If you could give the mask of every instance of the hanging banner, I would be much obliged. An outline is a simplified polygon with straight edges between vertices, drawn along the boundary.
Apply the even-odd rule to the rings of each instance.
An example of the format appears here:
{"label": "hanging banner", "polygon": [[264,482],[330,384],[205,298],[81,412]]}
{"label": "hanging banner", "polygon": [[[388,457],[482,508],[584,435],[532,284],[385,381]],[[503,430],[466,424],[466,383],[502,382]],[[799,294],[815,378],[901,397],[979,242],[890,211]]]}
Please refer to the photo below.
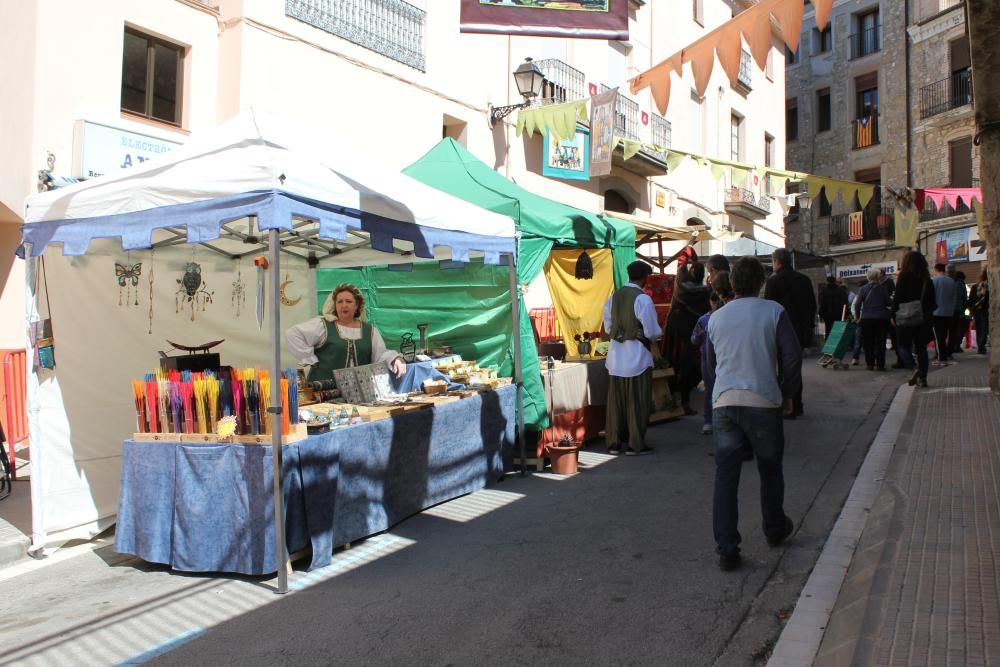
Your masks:
{"label": "hanging banner", "polygon": [[590,180],[588,155],[589,151],[589,135],[579,129],[574,135],[566,139],[555,139],[550,132],[546,134],[543,143],[543,157],[542,176],[573,180]]}
{"label": "hanging banner", "polygon": [[628,40],[628,10],[629,0],[579,0],[575,2],[553,2],[542,0],[461,0],[460,31],[464,33],[482,33],[624,40]]}
{"label": "hanging banner", "polygon": [[964,228],[938,233],[937,249],[938,263],[956,263],[969,261],[969,228]]}
{"label": "hanging banner", "polygon": [[849,213],[849,228],[848,239],[854,241],[859,240],[863,240],[864,236],[863,223],[863,211]]}
{"label": "hanging banner", "polygon": [[590,123],[591,137],[589,155],[591,177],[611,174],[612,166],[612,154],[615,147],[614,135],[615,123],[615,113],[618,96],[618,87],[614,89],[592,97],[591,106]]}

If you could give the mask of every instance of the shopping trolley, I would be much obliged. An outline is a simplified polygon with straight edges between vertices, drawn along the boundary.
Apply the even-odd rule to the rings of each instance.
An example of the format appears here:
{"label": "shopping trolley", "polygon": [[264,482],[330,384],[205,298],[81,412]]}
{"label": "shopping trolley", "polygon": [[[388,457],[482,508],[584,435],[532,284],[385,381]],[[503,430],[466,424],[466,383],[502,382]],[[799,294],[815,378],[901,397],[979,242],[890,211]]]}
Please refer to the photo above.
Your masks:
{"label": "shopping trolley", "polygon": [[821,355],[817,362],[823,367],[838,370],[847,370],[850,365],[842,360],[852,349],[857,329],[857,323],[850,321],[835,321],[821,351]]}

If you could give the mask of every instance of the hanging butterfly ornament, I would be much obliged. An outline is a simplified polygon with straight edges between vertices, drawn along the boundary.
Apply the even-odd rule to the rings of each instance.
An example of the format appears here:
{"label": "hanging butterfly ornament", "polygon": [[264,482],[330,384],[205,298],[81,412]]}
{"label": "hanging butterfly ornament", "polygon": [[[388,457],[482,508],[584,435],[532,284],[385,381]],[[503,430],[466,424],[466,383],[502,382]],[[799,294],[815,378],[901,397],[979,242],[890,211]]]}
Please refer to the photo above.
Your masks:
{"label": "hanging butterfly ornament", "polygon": [[[134,305],[138,305],[138,296],[139,292],[138,287],[142,266],[141,262],[131,264],[129,255],[124,265],[115,261],[115,270],[116,276],[119,286],[119,306],[123,305],[122,293],[124,289],[126,296],[124,303],[125,306]],[[133,298],[132,295],[133,288],[135,292],[134,304],[130,304]]]}
{"label": "hanging butterfly ornament", "polygon": [[176,312],[180,313],[185,306],[190,306],[191,322],[195,320],[195,311],[199,309],[205,311],[206,305],[213,302],[214,292],[207,291],[207,286],[202,280],[201,266],[193,261],[186,264],[183,276],[176,281],[179,287],[175,293]]}
{"label": "hanging butterfly ornament", "polygon": [[232,292],[231,299],[233,311],[236,318],[240,318],[241,310],[245,306],[246,296],[246,285],[241,276],[241,266],[238,265],[238,271],[236,280],[232,284]]}

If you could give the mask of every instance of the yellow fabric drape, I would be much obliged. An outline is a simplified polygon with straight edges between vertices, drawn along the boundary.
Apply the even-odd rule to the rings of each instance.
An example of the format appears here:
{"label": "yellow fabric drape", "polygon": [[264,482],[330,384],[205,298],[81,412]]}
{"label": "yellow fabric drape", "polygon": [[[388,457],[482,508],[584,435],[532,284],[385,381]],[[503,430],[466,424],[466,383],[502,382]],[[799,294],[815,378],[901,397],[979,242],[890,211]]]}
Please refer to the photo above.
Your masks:
{"label": "yellow fabric drape", "polygon": [[594,278],[585,281],[574,277],[577,260],[584,249],[553,250],[545,264],[544,270],[558,321],[561,327],[567,348],[567,356],[578,356],[575,335],[588,331],[595,332],[602,330],[603,305],[614,289],[612,253],[610,249],[585,249],[593,262]]}

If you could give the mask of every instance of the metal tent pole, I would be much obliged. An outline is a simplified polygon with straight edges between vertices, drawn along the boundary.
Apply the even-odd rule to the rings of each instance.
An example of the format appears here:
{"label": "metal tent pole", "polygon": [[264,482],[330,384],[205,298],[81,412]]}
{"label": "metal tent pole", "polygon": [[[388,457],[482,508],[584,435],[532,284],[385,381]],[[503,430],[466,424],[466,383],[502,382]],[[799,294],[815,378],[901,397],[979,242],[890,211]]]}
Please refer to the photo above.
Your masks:
{"label": "metal tent pole", "polygon": [[526,450],[523,407],[522,358],[522,349],[520,331],[520,320],[519,311],[520,301],[518,297],[516,263],[514,253],[507,255],[509,270],[509,282],[511,295],[514,351],[514,381],[516,389],[516,409],[517,431],[521,464],[521,476],[526,475]]}
{"label": "metal tent pole", "polygon": [[278,584],[277,593],[284,594],[288,592],[287,567],[287,557],[285,539],[285,519],[283,509],[283,455],[281,438],[282,408],[280,392],[281,388],[280,301],[280,242],[278,229],[269,229],[269,245],[271,280],[271,293],[269,301],[269,310],[271,325],[271,348],[272,354],[270,406],[267,411],[271,414],[275,543],[275,549]]}

